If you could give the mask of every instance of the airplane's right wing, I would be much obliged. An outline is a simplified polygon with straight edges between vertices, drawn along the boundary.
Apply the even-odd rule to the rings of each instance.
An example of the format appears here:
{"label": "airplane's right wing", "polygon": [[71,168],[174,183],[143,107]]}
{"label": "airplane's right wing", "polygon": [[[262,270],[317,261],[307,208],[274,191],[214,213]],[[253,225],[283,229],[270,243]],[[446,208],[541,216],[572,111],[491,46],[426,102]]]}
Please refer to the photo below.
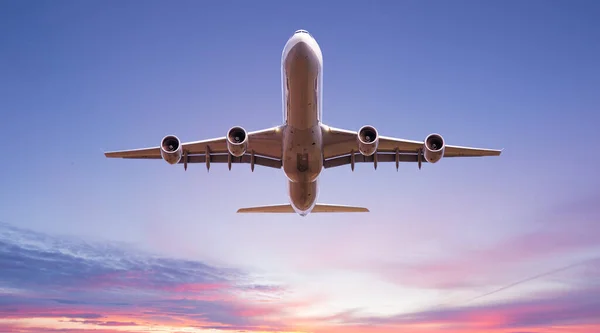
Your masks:
{"label": "airplane's right wing", "polygon": [[[160,146],[146,148],[106,152],[105,156],[109,158],[144,159],[162,159],[166,157],[168,163],[175,164],[183,164],[186,169],[188,163],[205,163],[208,169],[211,163],[228,163],[230,168],[234,163],[249,163],[253,169],[255,164],[275,168],[281,168],[282,142],[281,136],[282,132],[280,126],[247,133],[247,145],[245,151],[239,156],[232,156],[229,151],[227,136],[191,142],[180,143],[178,138],[171,136],[165,137],[161,143],[168,152],[164,156]],[[241,136],[244,137],[244,132],[240,132]],[[236,129],[243,131],[240,127]]]}
{"label": "airplane's right wing", "polygon": [[[469,157],[500,156],[502,150],[446,145],[443,138],[437,134],[433,134],[427,137],[425,141],[419,141],[380,136],[372,126],[365,126],[358,131],[353,131],[331,127],[323,125],[324,155],[324,167],[328,168],[363,162],[371,162],[375,164],[379,162],[395,162],[397,167],[400,162],[416,162],[420,165],[427,162],[434,163],[442,158],[453,157]],[[365,154],[361,153],[361,149],[369,153]],[[360,143],[359,136],[364,141]]]}

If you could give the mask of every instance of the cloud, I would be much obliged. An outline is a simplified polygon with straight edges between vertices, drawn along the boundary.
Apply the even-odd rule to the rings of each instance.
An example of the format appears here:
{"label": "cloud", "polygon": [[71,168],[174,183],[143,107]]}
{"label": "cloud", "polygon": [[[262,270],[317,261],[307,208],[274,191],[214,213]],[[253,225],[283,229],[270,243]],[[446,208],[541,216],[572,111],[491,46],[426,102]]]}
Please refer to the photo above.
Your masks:
{"label": "cloud", "polygon": [[354,323],[373,325],[389,325],[406,326],[431,325],[436,324],[440,328],[463,328],[466,332],[474,329],[491,330],[511,330],[533,328],[537,329],[551,326],[588,325],[600,325],[600,285],[592,289],[583,289],[566,292],[552,292],[539,297],[492,304],[467,307],[459,307],[425,311],[416,313],[387,317],[357,318]]}
{"label": "cloud", "polygon": [[[570,275],[571,283],[564,285],[560,288],[527,294],[515,299],[467,306],[463,304],[434,307],[421,311],[388,316],[364,316],[361,311],[344,312],[329,318],[341,319],[347,333],[359,328],[367,331],[408,330],[416,332],[501,332],[505,333],[528,332],[536,333],[559,332],[581,333],[596,332],[600,326],[600,280],[587,274],[591,271],[596,272],[600,271],[600,258],[577,264],[578,269]],[[522,281],[541,277],[554,272],[546,272]],[[338,332],[338,328],[333,328],[327,332]]]}
{"label": "cloud", "polygon": [[90,320],[71,320],[71,322],[81,323],[88,324],[92,324],[102,326],[138,326],[138,324],[134,322],[124,322],[110,321]]}
{"label": "cloud", "polygon": [[[600,268],[600,260],[590,260],[575,267],[554,268],[567,277],[559,286],[491,303],[484,297],[475,304],[467,302],[438,306],[430,305],[419,311],[383,316],[364,308],[353,308],[341,312],[319,315],[301,315],[299,311],[324,306],[329,300],[305,297],[291,297],[296,291],[289,285],[264,283],[252,272],[189,260],[159,257],[115,244],[89,243],[71,239],[47,236],[5,225],[0,226],[0,331],[28,333],[35,332],[107,333],[126,332],[147,332],[151,328],[158,332],[207,332],[211,330],[230,332],[387,333],[402,331],[429,333],[437,332],[452,333],[496,332],[501,333],[592,333],[600,324],[600,283],[597,278]],[[545,271],[489,291],[501,293],[507,288],[545,277],[556,272]]]}
{"label": "cloud", "polygon": [[280,324],[278,318],[287,315],[277,300],[286,289],[282,286],[260,284],[249,274],[240,270],[213,266],[196,261],[159,257],[129,249],[125,250],[114,244],[91,244],[65,238],[51,237],[3,224],[0,240],[0,318],[11,319],[36,318],[61,318],[74,319],[63,323],[93,326],[131,326],[168,323],[175,326],[188,326],[243,327],[247,329]]}
{"label": "cloud", "polygon": [[547,212],[543,212],[534,224],[538,228],[509,237],[492,244],[461,251],[449,252],[446,256],[409,262],[387,262],[383,260],[362,264],[360,268],[374,273],[383,279],[399,285],[428,289],[441,289],[450,290],[469,289],[501,284],[508,279],[518,278],[519,272],[529,272],[545,267],[556,266],[557,262],[570,263],[577,257],[585,257],[592,253],[598,253],[600,249],[600,227],[597,222],[600,218],[600,206],[596,204],[600,199],[600,192],[596,192],[561,205],[557,205]]}
{"label": "cloud", "polygon": [[204,285],[210,288],[220,284],[226,284],[244,276],[236,271],[213,267],[197,262],[163,258],[147,257],[134,253],[125,253],[107,245],[101,246],[82,245],[64,241],[53,248],[45,249],[19,238],[26,244],[21,244],[13,239],[5,238],[0,240],[0,268],[5,272],[0,279],[4,284],[14,288],[26,288],[38,286],[65,288],[66,285],[71,288],[102,289],[126,288],[145,289],[156,289],[182,287],[188,284]]}

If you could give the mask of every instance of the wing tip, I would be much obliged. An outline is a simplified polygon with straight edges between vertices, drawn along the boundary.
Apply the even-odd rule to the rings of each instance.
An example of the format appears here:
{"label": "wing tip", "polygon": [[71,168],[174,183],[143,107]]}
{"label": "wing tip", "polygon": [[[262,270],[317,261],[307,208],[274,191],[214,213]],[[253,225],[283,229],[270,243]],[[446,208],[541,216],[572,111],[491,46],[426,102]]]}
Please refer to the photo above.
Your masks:
{"label": "wing tip", "polygon": [[120,153],[115,151],[111,151],[109,152],[104,152],[105,157],[110,158],[115,158],[122,157],[118,154]]}

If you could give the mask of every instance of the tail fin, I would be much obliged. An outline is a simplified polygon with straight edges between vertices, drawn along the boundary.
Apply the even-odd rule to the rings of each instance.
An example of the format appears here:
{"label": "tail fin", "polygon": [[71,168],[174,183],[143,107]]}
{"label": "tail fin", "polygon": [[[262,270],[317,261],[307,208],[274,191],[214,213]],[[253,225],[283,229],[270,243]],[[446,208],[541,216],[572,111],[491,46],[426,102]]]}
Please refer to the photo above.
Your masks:
{"label": "tail fin", "polygon": [[[238,209],[237,213],[296,213],[291,204],[282,204],[276,205],[261,206],[242,208]],[[348,213],[353,212],[369,212],[368,208],[342,205],[320,204],[316,204],[311,212],[312,213],[340,213],[344,212]]]}

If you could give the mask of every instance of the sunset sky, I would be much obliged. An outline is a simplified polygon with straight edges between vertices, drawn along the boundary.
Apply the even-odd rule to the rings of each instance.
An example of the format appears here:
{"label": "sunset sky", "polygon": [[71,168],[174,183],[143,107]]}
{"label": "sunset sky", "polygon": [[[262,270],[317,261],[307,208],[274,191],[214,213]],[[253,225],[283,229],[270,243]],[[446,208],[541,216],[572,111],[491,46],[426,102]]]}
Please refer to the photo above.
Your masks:
{"label": "sunset sky", "polygon": [[[0,127],[5,149],[0,167],[0,332],[163,332],[468,333],[598,333],[600,326],[600,182],[596,149],[600,101],[600,3],[592,1],[414,1],[353,3],[205,1],[5,1],[0,4]],[[505,149],[501,157],[449,159],[418,169],[415,164],[386,164],[328,169],[322,173],[319,202],[367,206],[369,214],[237,215],[236,208],[287,202],[285,176],[279,170],[243,165],[214,165],[208,173],[203,164],[183,168],[156,161],[106,159],[104,151],[156,146],[167,133],[188,141],[222,136],[235,124],[252,131],[277,125],[282,121],[280,59],[285,42],[296,29],[306,29],[318,40],[324,56],[324,123],[353,130],[370,123],[383,135],[419,140],[436,131],[450,144]]]}

